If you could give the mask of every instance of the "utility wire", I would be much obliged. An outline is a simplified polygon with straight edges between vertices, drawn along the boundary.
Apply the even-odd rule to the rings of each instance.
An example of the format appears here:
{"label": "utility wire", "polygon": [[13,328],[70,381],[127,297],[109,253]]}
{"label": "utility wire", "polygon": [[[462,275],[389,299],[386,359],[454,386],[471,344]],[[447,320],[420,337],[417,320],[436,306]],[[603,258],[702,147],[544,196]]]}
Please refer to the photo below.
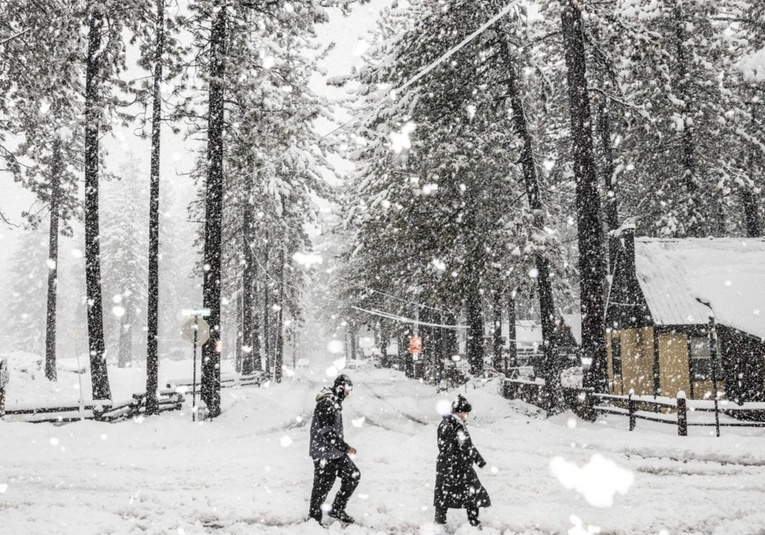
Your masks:
{"label": "utility wire", "polygon": [[406,323],[410,323],[418,325],[434,327],[457,330],[458,329],[468,329],[468,326],[462,325],[448,325],[425,322],[377,310],[369,310],[354,306],[352,306],[353,309],[373,315]]}
{"label": "utility wire", "polygon": [[[409,87],[428,74],[434,69],[453,55],[477,37],[496,22],[507,14],[514,7],[518,0],[514,0],[509,3],[498,13],[458,44],[449,50],[436,60],[424,68],[398,88],[390,90],[387,96],[395,95]],[[352,119],[332,130],[318,139],[323,139],[357,121],[357,117]],[[371,115],[371,112],[362,118],[365,119]]]}

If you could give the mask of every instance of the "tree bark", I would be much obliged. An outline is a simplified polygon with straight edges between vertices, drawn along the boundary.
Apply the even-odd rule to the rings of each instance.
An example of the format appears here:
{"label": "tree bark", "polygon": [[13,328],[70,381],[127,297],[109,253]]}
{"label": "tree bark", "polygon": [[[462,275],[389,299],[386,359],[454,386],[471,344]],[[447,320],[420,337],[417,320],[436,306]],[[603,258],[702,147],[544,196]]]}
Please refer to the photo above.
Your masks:
{"label": "tree bark", "polygon": [[689,219],[685,221],[686,235],[693,237],[704,237],[705,220],[698,175],[694,134],[690,119],[693,111],[691,104],[693,97],[688,87],[690,80],[687,66],[689,60],[685,47],[686,35],[684,15],[681,4],[676,1],[673,11],[673,19],[675,31],[675,46],[678,82],[677,89],[684,104],[681,111],[683,118],[683,129],[681,138],[683,174],[683,184],[688,196],[688,215]]}
{"label": "tree bark", "polygon": [[483,321],[480,288],[477,276],[469,281],[466,290],[467,294],[466,305],[466,311],[468,324],[467,351],[467,358],[470,365],[470,371],[472,375],[476,376],[482,373],[484,368],[484,363]]}
{"label": "tree bark", "polygon": [[221,289],[221,252],[223,185],[224,170],[223,165],[224,103],[224,84],[226,55],[227,9],[225,1],[220,0],[212,25],[210,43],[210,67],[208,126],[208,172],[206,188],[203,300],[204,307],[209,309],[210,339],[202,346],[202,375],[201,396],[208,408],[210,417],[217,417],[220,413]]}
{"label": "tree bark", "polygon": [[56,324],[57,290],[58,241],[61,194],[61,177],[63,166],[61,148],[62,142],[59,135],[55,133],[52,158],[50,192],[50,220],[49,237],[47,301],[46,326],[46,344],[45,375],[51,381],[57,381],[56,354]]}
{"label": "tree bark", "polygon": [[[538,233],[543,232],[544,222],[538,175],[533,156],[533,141],[528,125],[519,89],[515,65],[508,43],[503,39],[501,44],[507,70],[507,79],[509,99],[513,117],[514,130],[523,143],[520,160],[529,207],[532,212],[534,230]],[[537,274],[536,281],[539,294],[540,314],[543,339],[543,361],[541,373],[545,380],[545,396],[547,407],[556,412],[563,400],[560,385],[560,378],[555,366],[554,327],[554,301],[550,276],[549,261],[543,249],[544,244],[536,243],[534,255]]]}
{"label": "tree bark", "polygon": [[264,250],[263,287],[263,319],[262,323],[263,329],[263,347],[265,359],[265,372],[267,376],[271,377],[273,361],[272,363],[270,336],[270,291],[268,278],[269,276],[269,244],[268,233],[266,233],[266,246]]}
{"label": "tree bark", "polygon": [[[242,373],[247,376],[254,372],[254,360],[255,356],[253,334],[254,329],[253,320],[253,295],[255,260],[252,246],[254,239],[253,199],[248,195],[244,208],[243,221],[243,231],[244,264],[242,274],[242,321],[241,325],[242,339]],[[248,184],[248,190],[253,192],[251,179]]]}
{"label": "tree bark", "polygon": [[[744,187],[742,195],[747,236],[751,238],[762,236],[758,197],[754,189],[754,184],[756,184],[757,154],[757,149],[750,147],[748,159],[749,177],[750,183]],[[752,131],[755,131],[757,121],[756,108],[757,104],[754,100],[751,104],[751,119]]]}
{"label": "tree bark", "polygon": [[608,245],[609,273],[613,274],[619,249],[619,238],[613,233],[619,228],[617,199],[614,178],[615,168],[613,158],[613,148],[611,140],[611,121],[609,109],[604,99],[598,107],[598,122],[603,162],[603,178],[605,193],[604,213],[608,232]]}
{"label": "tree bark", "polygon": [[164,0],[156,0],[157,14],[156,42],[154,56],[151,150],[150,175],[149,238],[148,271],[147,341],[146,382],[146,415],[159,414],[159,407],[157,398],[159,361],[158,350],[159,312],[159,231],[160,177],[161,119],[161,84],[163,80],[163,58],[165,39]]}
{"label": "tree bark", "polygon": [[104,23],[100,5],[90,12],[86,69],[85,108],[85,198],[85,217],[86,281],[88,337],[92,392],[92,400],[107,400],[111,398],[105,351],[100,260],[99,201],[99,130],[101,118],[99,92],[99,81],[101,77],[101,35]]}
{"label": "tree bark", "polygon": [[502,320],[501,293],[497,291],[498,292],[494,292],[493,311],[493,367],[496,372],[501,372],[502,366],[502,351],[503,347],[502,342]]}
{"label": "tree bark", "polygon": [[284,348],[283,329],[283,311],[285,304],[285,274],[284,276],[285,254],[283,247],[280,252],[280,277],[279,306],[277,318],[275,348],[274,376],[277,383],[281,383],[283,370],[283,354]]}
{"label": "tree bark", "polygon": [[123,293],[123,299],[122,304],[125,312],[120,319],[119,347],[117,360],[119,368],[125,368],[130,366],[133,358],[132,344],[133,332],[132,328],[134,315],[132,301],[132,295],[128,296]]}
{"label": "tree bark", "polygon": [[586,75],[586,67],[582,15],[578,3],[574,0],[562,0],[562,24],[567,72],[567,81],[570,106],[572,145],[576,191],[581,306],[582,322],[582,354],[591,358],[591,364],[584,377],[585,385],[599,392],[607,392],[607,377],[604,316],[605,263],[603,249],[603,230],[600,219],[600,206],[593,152],[591,117]]}
{"label": "tree bark", "polygon": [[[515,290],[513,290],[508,293],[508,323],[509,327],[508,338],[508,352],[507,367],[518,367],[517,356],[517,342],[516,313]],[[505,374],[507,375],[507,369],[505,369]]]}

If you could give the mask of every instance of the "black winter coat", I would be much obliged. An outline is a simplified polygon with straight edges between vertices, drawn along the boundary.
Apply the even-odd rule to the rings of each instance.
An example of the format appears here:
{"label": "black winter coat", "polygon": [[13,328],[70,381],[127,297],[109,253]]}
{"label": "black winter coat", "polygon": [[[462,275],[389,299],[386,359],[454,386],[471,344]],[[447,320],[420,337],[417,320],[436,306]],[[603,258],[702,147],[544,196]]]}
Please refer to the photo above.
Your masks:
{"label": "black winter coat", "polygon": [[316,405],[311,424],[310,432],[309,455],[316,460],[330,460],[340,458],[348,452],[350,447],[344,440],[344,435],[342,413],[342,400],[331,388],[326,387],[319,392],[316,398]]}
{"label": "black winter coat", "polygon": [[479,480],[473,466],[473,462],[482,468],[486,463],[473,444],[466,427],[456,416],[451,415],[444,418],[438,429],[438,442],[439,452],[436,465],[436,479],[434,497],[434,505],[444,508],[468,508],[487,507],[491,505],[491,500],[486,490]]}

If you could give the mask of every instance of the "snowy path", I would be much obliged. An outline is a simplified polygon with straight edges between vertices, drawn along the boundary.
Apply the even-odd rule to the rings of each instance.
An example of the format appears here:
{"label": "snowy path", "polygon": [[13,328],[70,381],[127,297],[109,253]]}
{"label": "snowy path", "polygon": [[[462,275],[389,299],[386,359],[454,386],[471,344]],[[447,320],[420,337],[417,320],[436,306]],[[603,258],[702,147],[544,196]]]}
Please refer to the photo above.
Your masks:
{"label": "snowy path", "polygon": [[[118,424],[85,422],[61,426],[0,422],[0,535],[192,534],[341,533],[350,535],[427,534],[431,528],[438,400],[443,398],[433,387],[404,379],[401,373],[388,370],[349,370],[356,386],[345,406],[346,439],[360,451],[355,459],[363,478],[347,509],[362,523],[345,529],[334,523],[326,530],[304,522],[312,475],[307,452],[308,426],[315,395],[326,380],[322,370],[281,384],[222,391],[224,414],[213,423],[192,423],[189,411]],[[479,474],[495,504],[481,513],[485,534],[532,535],[592,533],[634,535],[754,535],[762,532],[765,520],[762,504],[765,486],[765,437],[758,431],[744,437],[726,429],[720,439],[709,435],[709,430],[693,429],[689,438],[676,437],[673,427],[645,424],[631,434],[622,418],[587,425],[566,414],[547,420],[526,414],[527,407],[499,398],[494,383],[462,390],[475,407],[470,424],[473,440],[489,463]],[[476,532],[465,523],[464,511],[449,512],[450,529],[459,535]],[[580,490],[566,489],[551,465],[578,484]],[[612,500],[612,506],[598,507],[598,501]],[[614,492],[621,482],[627,494]]]}

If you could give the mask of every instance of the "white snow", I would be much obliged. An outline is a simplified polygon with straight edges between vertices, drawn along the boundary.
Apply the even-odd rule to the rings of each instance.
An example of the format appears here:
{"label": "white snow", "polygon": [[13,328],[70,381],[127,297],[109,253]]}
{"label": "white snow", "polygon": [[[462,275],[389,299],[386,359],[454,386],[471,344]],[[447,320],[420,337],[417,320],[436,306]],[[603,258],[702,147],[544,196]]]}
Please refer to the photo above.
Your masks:
{"label": "white snow", "polygon": [[704,324],[708,322],[710,315],[714,315],[717,322],[760,337],[765,339],[765,324],[758,313],[765,308],[765,242],[761,239],[729,238],[701,239],[667,239],[637,238],[635,242],[636,267],[641,288],[644,293],[654,319],[658,324],[670,325],[685,324]]}
{"label": "white snow", "polygon": [[[313,362],[282,383],[222,390],[222,415],[213,422],[191,422],[189,393],[184,410],[115,424],[89,421],[60,425],[0,421],[0,487],[0,534],[180,534],[327,533],[316,525],[305,523],[313,469],[307,454],[310,417],[317,391],[330,381],[324,365]],[[689,437],[678,437],[674,426],[639,422],[637,430],[629,433],[626,419],[612,416],[593,424],[577,420],[570,412],[544,420],[532,406],[498,397],[496,381],[476,382],[460,389],[474,407],[469,423],[473,440],[489,464],[477,473],[492,497],[493,506],[481,511],[485,534],[608,534],[756,534],[765,521],[761,506],[765,480],[765,432],[723,429],[722,437],[716,439],[708,428],[691,428]],[[342,370],[354,379],[354,390],[344,406],[346,440],[359,451],[354,460],[362,472],[361,482],[347,509],[360,523],[347,529],[325,520],[331,534],[374,535],[389,533],[432,534],[432,497],[437,446],[434,439],[444,406],[457,392],[437,393],[432,386],[404,378],[401,372],[362,365]],[[17,353],[8,356],[11,364],[8,405],[77,401],[77,368],[71,364],[59,370],[59,383],[48,383],[38,366],[39,357]],[[143,369],[109,369],[115,400],[144,389]],[[192,374],[190,361],[161,361],[160,379]],[[478,533],[466,523],[465,511],[449,510],[449,529],[456,534]],[[223,361],[223,373],[230,372],[230,361]]]}

